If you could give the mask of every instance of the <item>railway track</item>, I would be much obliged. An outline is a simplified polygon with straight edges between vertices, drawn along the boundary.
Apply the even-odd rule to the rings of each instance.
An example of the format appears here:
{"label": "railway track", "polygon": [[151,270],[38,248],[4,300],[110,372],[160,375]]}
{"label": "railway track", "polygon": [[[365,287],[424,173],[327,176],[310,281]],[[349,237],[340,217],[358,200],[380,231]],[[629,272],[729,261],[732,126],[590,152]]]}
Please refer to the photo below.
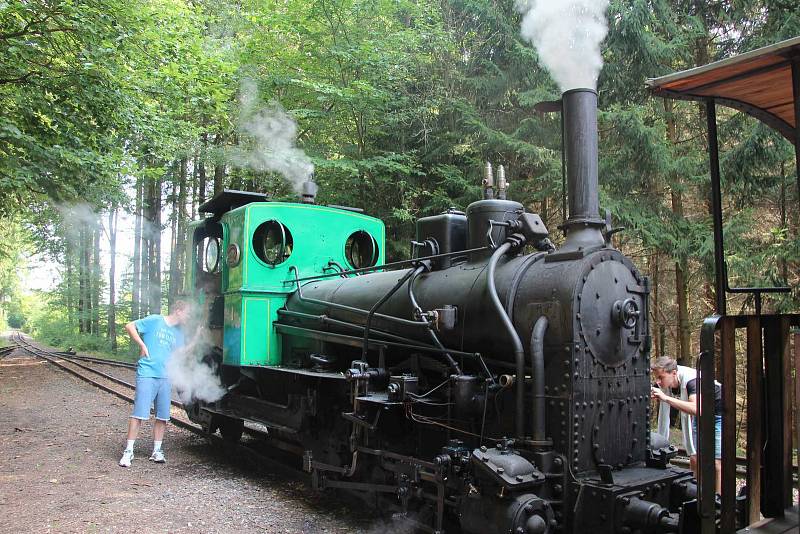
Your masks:
{"label": "railway track", "polygon": [[[0,349],[0,358],[18,349],[26,352],[32,356],[46,361],[64,371],[98,388],[132,404],[134,400],[135,385],[100,370],[91,367],[82,362],[123,367],[131,369],[137,368],[134,364],[78,355],[62,351],[49,351],[36,346],[17,333],[9,339],[14,345]],[[223,448],[229,456],[242,460],[259,471],[274,473],[277,472],[285,476],[306,481],[310,480],[306,474],[274,459],[276,451],[268,442],[268,434],[252,428],[245,428],[246,433],[257,440],[254,446],[243,443],[232,443],[215,434],[211,434],[200,426],[171,414],[170,423],[203,437],[213,445]],[[170,402],[174,407],[184,409],[183,403],[174,399]]]}

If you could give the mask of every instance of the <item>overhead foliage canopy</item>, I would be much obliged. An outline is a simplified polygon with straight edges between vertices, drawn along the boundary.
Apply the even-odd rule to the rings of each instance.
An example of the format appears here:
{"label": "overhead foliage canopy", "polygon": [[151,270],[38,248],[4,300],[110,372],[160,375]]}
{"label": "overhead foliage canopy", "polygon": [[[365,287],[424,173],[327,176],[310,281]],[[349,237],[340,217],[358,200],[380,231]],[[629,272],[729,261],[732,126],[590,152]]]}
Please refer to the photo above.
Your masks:
{"label": "overhead foliage canopy", "polygon": [[[281,199],[293,193],[277,174],[231,166],[229,147],[242,145],[237,97],[244,80],[254,83],[261,101],[279,103],[298,123],[298,143],[314,161],[321,202],[360,206],[388,222],[390,259],[407,254],[414,219],[454,206],[462,208],[479,196],[480,171],[487,160],[506,165],[512,196],[541,214],[553,233],[563,220],[559,116],[536,114],[534,104],[559,98],[559,92],[531,46],[522,39],[515,0],[239,0],[72,0],[0,1],[0,216],[20,215],[35,234],[34,245],[62,262],[69,262],[62,217],[51,207],[80,200],[103,212],[116,207],[131,211],[149,206],[177,208],[180,220],[196,212],[197,204],[222,186],[259,190]],[[708,310],[711,249],[703,111],[688,103],[666,103],[645,93],[644,79],[702,64],[800,34],[800,11],[788,0],[754,0],[710,3],[693,0],[611,0],[608,11],[609,31],[603,46],[605,65],[599,77],[602,202],[627,229],[619,243],[662,287],[653,320],[675,338],[678,315],[690,314],[694,323]],[[797,205],[791,147],[768,129],[734,112],[720,112],[729,269],[736,281],[755,284],[798,281]],[[691,308],[681,311],[680,295],[700,295]],[[682,290],[670,286],[675,275],[682,279]]]}

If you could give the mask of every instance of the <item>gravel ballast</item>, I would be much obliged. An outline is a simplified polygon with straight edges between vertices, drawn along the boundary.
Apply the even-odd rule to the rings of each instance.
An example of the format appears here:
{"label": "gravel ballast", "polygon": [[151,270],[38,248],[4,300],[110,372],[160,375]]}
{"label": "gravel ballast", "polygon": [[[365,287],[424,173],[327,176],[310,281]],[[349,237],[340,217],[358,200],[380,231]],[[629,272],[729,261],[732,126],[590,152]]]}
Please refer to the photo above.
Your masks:
{"label": "gravel ballast", "polygon": [[152,446],[152,425],[144,424],[136,445],[136,457],[130,469],[116,465],[124,445],[126,425],[131,405],[19,350],[0,362],[0,532],[210,532],[325,533],[371,533],[394,531],[393,525],[386,525],[372,513],[327,493],[314,492],[302,479],[283,472],[269,472],[268,468],[255,470],[230,458],[223,449],[211,445],[202,437],[169,424],[164,442],[167,464],[155,464],[147,460]]}

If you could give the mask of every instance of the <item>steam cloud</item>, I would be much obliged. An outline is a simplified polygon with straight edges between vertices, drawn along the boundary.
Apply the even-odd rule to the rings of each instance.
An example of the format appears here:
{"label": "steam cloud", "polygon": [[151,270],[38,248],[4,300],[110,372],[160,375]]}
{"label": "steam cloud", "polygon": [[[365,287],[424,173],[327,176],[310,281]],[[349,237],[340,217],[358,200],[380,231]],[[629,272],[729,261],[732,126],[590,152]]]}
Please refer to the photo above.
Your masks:
{"label": "steam cloud", "polygon": [[245,81],[242,85],[239,98],[240,108],[239,130],[245,142],[229,151],[230,162],[240,167],[247,167],[260,172],[271,171],[279,173],[291,183],[296,191],[300,192],[302,182],[309,180],[314,173],[314,165],[304,151],[296,146],[297,124],[282,108],[279,103],[265,104],[259,99],[256,84],[251,81]]}
{"label": "steam cloud", "polygon": [[516,8],[523,16],[521,31],[522,36],[534,45],[542,61],[560,87],[562,91],[578,88],[596,89],[597,81],[603,63],[600,46],[608,31],[605,14],[609,0],[517,0]]}
{"label": "steam cloud", "polygon": [[186,342],[184,346],[174,352],[172,356],[167,362],[167,373],[170,378],[174,392],[181,401],[185,403],[197,401],[213,402],[220,399],[227,391],[221,384],[212,364],[207,363],[204,358],[213,348],[214,344],[208,329],[203,326],[204,316],[200,306],[191,305],[189,319],[183,327],[185,334]]}

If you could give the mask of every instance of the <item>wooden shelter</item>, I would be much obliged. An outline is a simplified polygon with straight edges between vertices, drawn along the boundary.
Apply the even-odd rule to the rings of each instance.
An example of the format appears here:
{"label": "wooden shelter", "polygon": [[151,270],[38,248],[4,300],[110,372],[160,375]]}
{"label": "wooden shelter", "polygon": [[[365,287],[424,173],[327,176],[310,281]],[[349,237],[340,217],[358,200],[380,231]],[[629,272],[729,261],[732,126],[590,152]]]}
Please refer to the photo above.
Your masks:
{"label": "wooden shelter", "polygon": [[[702,534],[717,532],[714,479],[714,440],[702,437],[714,435],[714,379],[719,378],[723,385],[722,498],[719,529],[726,534],[737,529],[736,474],[736,329],[746,330],[746,351],[742,357],[747,363],[747,453],[746,462],[747,491],[744,514],[738,525],[749,525],[745,532],[797,532],[798,503],[792,500],[792,476],[797,470],[792,463],[792,395],[800,400],[800,334],[794,334],[794,353],[792,357],[790,328],[800,326],[800,314],[762,314],[761,303],[762,294],[792,291],[789,287],[729,287],[722,226],[722,199],[717,134],[716,105],[723,105],[751,115],[776,130],[794,145],[797,168],[798,204],[800,209],[800,36],[714,63],[647,81],[647,86],[656,95],[668,98],[699,101],[706,106],[715,249],[716,313],[703,322],[698,370],[700,379],[700,401],[698,462],[700,466],[698,511]],[[729,293],[749,293],[755,297],[754,314],[732,315],[727,314],[726,298]],[[795,444],[800,458],[800,412],[795,405]]]}

